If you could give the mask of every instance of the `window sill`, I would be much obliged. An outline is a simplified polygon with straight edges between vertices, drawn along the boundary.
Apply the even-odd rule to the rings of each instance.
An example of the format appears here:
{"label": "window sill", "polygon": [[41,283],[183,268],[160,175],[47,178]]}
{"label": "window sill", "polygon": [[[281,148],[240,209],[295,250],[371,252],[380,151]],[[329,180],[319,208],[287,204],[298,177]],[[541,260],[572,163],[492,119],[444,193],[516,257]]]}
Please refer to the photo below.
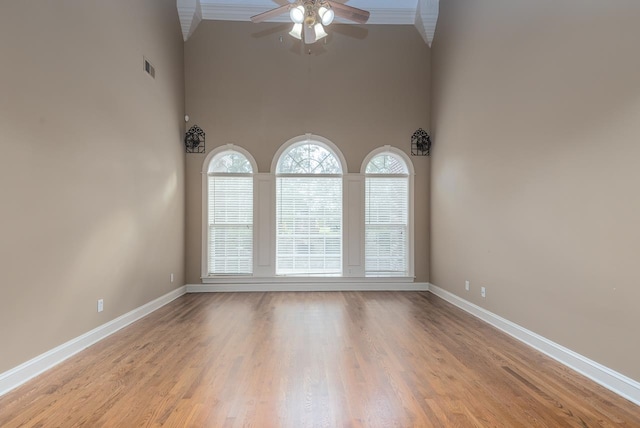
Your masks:
{"label": "window sill", "polygon": [[248,276],[216,276],[214,277],[202,277],[200,281],[204,284],[272,284],[276,283],[283,284],[347,284],[367,283],[369,284],[376,283],[383,284],[394,283],[414,283],[415,277],[384,276],[366,277],[329,277],[289,276],[260,277]]}

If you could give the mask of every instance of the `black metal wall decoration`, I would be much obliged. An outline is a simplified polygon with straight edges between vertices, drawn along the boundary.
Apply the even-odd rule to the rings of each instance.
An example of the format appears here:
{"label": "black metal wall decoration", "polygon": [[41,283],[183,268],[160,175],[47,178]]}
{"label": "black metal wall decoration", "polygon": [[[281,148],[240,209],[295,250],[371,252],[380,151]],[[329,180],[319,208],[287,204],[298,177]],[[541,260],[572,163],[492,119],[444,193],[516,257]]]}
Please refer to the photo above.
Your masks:
{"label": "black metal wall decoration", "polygon": [[432,143],[429,134],[420,127],[417,131],[415,131],[411,138],[411,155],[416,156],[429,156]]}
{"label": "black metal wall decoration", "polygon": [[198,125],[194,125],[186,132],[185,139],[186,153],[205,153],[205,133]]}

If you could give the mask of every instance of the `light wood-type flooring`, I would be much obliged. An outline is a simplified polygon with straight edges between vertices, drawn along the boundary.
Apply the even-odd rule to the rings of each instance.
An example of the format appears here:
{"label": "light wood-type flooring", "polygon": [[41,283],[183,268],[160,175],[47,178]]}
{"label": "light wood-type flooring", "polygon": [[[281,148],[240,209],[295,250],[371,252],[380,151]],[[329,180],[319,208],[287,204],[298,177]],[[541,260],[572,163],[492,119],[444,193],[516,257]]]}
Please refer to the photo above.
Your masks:
{"label": "light wood-type flooring", "polygon": [[128,427],[149,426],[184,427],[576,427],[617,426],[640,427],[640,408],[454,307],[428,292],[310,292],[302,293],[239,293],[186,295],[75,356],[15,390],[0,398],[0,427]]}

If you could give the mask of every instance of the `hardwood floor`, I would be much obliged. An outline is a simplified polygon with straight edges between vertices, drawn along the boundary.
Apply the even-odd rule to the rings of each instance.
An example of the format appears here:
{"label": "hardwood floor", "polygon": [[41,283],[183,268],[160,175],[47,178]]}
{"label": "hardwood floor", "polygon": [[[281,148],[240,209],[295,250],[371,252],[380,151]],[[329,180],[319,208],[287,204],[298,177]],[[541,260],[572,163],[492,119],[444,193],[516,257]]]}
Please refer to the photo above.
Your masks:
{"label": "hardwood floor", "polygon": [[640,408],[465,313],[427,292],[329,292],[325,293],[258,293],[190,294],[179,299],[0,398],[0,427],[123,427],[154,426],[183,427],[454,427],[491,426],[511,427],[618,426],[640,427]]}

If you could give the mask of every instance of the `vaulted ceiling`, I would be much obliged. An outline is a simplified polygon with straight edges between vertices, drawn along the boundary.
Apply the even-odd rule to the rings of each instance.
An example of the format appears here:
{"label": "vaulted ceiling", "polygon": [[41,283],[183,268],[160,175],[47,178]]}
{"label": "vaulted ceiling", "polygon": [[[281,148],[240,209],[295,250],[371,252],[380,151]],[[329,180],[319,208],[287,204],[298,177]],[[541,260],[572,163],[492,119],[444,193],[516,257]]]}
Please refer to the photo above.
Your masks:
{"label": "vaulted ceiling", "polygon": [[[439,0],[351,0],[347,2],[351,6],[367,10],[371,13],[368,24],[415,25],[425,42],[430,46],[432,42],[437,22],[439,7]],[[202,19],[211,20],[246,21],[252,16],[287,3],[287,0],[176,0],[185,42],[193,33]],[[290,22],[286,14],[272,20],[272,22]],[[337,18],[335,22],[351,23]],[[338,0],[342,3],[347,3],[343,0]]]}

